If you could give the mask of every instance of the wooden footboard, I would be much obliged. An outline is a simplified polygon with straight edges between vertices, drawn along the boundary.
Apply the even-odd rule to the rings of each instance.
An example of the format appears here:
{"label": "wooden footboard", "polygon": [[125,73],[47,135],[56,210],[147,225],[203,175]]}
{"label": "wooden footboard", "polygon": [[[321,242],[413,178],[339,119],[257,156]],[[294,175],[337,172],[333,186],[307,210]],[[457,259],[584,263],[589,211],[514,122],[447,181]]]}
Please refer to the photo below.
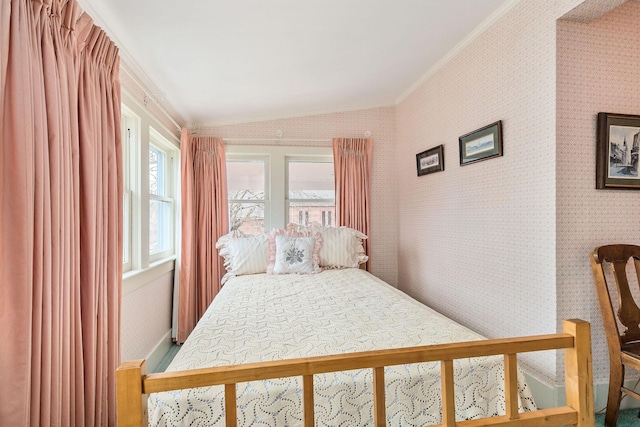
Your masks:
{"label": "wooden footboard", "polygon": [[[155,392],[215,385],[225,385],[225,417],[227,426],[236,426],[236,384],[249,381],[296,376],[303,377],[304,426],[314,426],[314,398],[313,375],[331,372],[368,368],[373,369],[374,385],[374,417],[376,426],[386,426],[385,403],[384,366],[437,361],[441,362],[442,384],[442,426],[449,427],[510,426],[534,427],[572,425],[583,427],[593,427],[595,422],[591,352],[590,325],[585,320],[564,320],[563,333],[537,336],[458,343],[305,358],[155,374],[145,374],[145,360],[128,361],[121,364],[116,373],[118,426],[125,427],[147,425],[146,394]],[[506,415],[466,421],[455,422],[453,361],[457,359],[486,356],[503,354],[505,370]],[[565,349],[565,366],[566,406],[518,413],[517,353],[551,350]]]}

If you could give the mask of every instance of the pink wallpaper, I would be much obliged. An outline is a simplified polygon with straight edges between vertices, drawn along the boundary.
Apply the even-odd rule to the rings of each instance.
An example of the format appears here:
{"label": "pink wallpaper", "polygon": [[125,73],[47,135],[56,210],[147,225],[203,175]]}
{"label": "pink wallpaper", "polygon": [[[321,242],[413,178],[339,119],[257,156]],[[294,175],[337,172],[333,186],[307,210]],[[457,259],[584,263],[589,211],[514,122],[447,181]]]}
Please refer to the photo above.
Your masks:
{"label": "pink wallpaper", "polygon": [[[430,76],[397,106],[396,125],[399,218],[398,281],[400,289],[488,337],[546,333],[558,330],[563,318],[580,317],[593,323],[594,376],[596,383],[608,380],[608,357],[588,260],[588,253],[597,245],[617,241],[638,242],[640,192],[615,190],[595,190],[595,117],[599,110],[640,115],[640,26],[640,2],[627,2],[589,24],[557,20],[565,15],[583,22],[622,3],[616,0],[600,0],[545,2],[522,0],[496,23]],[[503,120],[504,157],[459,167],[458,136],[498,120]],[[553,386],[563,384],[562,355],[549,355],[523,359],[527,371]],[[440,144],[445,146],[445,171],[416,178],[414,154]]]}
{"label": "pink wallpaper", "polygon": [[[122,299],[121,314],[121,361],[146,358],[155,348],[171,329],[171,316],[173,280],[173,272],[171,271],[153,280],[145,285],[130,292],[125,292]],[[149,367],[150,370],[156,367]]]}
{"label": "pink wallpaper", "polygon": [[589,252],[599,245],[613,243],[625,243],[640,244],[640,192],[620,190],[595,190],[596,116],[598,112],[607,112],[640,115],[640,3],[630,1],[588,24],[561,21],[558,25],[557,110],[557,290],[558,318],[579,317],[592,322],[592,344],[594,364],[594,377],[596,381],[608,382],[608,353],[588,258]]}
{"label": "pink wallpaper", "polygon": [[[556,18],[566,11],[568,1],[563,4],[523,0],[434,74],[397,106],[397,167],[399,190],[399,288],[452,318],[489,337],[504,337],[555,332],[557,328],[555,262],[555,66]],[[459,165],[458,137],[498,120],[503,120],[504,156],[464,166]],[[444,143],[445,171],[416,178],[415,153]],[[556,368],[554,354],[539,354],[524,359],[529,371],[553,382]]]}
{"label": "pink wallpaper", "polygon": [[[216,126],[199,129],[200,134],[215,135],[223,138],[260,139],[273,137],[273,141],[234,141],[233,144],[284,144],[306,146],[331,146],[330,139],[334,137],[363,137],[365,131],[369,131],[374,142],[372,176],[372,211],[370,240],[371,248],[371,273],[393,285],[397,285],[397,221],[398,215],[396,198],[397,190],[396,172],[394,163],[395,107],[384,107],[370,109],[290,118],[250,123]],[[287,141],[276,143],[276,131],[282,131],[282,135]],[[303,140],[327,139],[326,142],[305,141]]]}

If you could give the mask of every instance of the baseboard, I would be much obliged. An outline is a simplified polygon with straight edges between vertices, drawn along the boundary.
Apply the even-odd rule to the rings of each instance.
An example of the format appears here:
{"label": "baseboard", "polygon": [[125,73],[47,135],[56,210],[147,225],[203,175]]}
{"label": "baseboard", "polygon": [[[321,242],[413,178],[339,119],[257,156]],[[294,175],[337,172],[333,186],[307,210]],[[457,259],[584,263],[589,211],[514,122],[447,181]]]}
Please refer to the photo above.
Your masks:
{"label": "baseboard", "polygon": [[147,363],[147,372],[150,373],[155,371],[157,367],[162,361],[172,346],[171,329],[165,335],[156,345],[151,353],[146,357]]}
{"label": "baseboard", "polygon": [[[553,386],[525,372],[525,377],[533,395],[538,408],[550,408],[565,405],[566,401],[565,386]],[[594,406],[596,413],[603,411],[606,407],[608,392],[608,383],[594,383]],[[635,399],[623,396],[621,404],[621,409],[634,408],[640,407],[640,402]],[[638,380],[632,380],[625,383],[628,388],[634,388],[637,384]]]}
{"label": "baseboard", "polygon": [[537,407],[542,409],[555,407],[563,405],[565,398],[564,387],[552,386],[529,374],[525,372],[526,380],[533,396]]}

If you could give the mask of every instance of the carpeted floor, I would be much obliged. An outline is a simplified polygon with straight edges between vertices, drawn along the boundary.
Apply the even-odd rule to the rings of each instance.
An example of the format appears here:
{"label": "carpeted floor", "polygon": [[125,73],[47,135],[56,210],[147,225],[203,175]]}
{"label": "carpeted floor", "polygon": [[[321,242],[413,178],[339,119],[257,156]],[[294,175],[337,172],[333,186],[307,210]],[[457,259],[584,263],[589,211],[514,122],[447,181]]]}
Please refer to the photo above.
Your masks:
{"label": "carpeted floor", "polygon": [[173,359],[175,355],[178,351],[180,349],[180,345],[174,344],[172,344],[171,348],[160,363],[155,370],[155,372],[164,372],[169,364]]}
{"label": "carpeted floor", "polygon": [[[640,427],[640,418],[638,418],[638,409],[627,409],[625,410],[621,410],[618,417],[617,427]],[[596,419],[595,426],[600,427],[604,426],[604,413],[602,414],[596,414]]]}

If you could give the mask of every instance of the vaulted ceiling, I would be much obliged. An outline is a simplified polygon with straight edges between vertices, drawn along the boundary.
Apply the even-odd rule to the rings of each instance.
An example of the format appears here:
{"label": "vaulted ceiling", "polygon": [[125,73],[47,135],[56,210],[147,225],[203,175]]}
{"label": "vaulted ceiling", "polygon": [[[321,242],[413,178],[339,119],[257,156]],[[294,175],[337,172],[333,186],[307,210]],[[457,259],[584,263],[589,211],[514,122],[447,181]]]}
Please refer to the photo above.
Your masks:
{"label": "vaulted ceiling", "polygon": [[518,0],[220,0],[79,0],[80,4],[120,47],[123,61],[142,81],[170,113],[183,125],[207,125],[243,122],[392,105],[404,96],[428,73],[498,16]]}

